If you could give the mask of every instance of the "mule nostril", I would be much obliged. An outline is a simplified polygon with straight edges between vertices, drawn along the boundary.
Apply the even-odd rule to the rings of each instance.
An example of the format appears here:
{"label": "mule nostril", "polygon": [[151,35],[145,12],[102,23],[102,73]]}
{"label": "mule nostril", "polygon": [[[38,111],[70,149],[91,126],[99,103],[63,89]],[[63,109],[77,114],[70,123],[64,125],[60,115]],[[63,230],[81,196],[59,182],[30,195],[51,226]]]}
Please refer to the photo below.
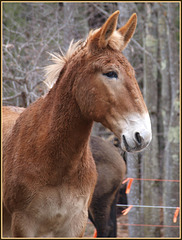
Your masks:
{"label": "mule nostril", "polygon": [[141,144],[143,139],[140,135],[140,133],[138,132],[135,133],[135,138],[137,142],[137,143]]}

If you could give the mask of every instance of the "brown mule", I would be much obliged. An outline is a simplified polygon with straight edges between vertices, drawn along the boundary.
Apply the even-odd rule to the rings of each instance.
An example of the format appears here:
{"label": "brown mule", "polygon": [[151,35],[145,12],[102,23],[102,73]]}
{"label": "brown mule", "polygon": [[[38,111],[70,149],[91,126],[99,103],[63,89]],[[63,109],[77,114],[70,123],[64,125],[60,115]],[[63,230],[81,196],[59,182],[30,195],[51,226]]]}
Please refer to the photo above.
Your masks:
{"label": "brown mule", "polygon": [[86,41],[72,44],[65,57],[54,56],[55,64],[47,68],[49,81],[57,79],[54,85],[46,96],[40,98],[26,109],[17,120],[11,132],[3,143],[3,203],[12,220],[11,230],[14,237],[79,237],[83,235],[87,221],[89,206],[97,179],[96,169],[89,145],[90,132],[94,121],[100,122],[111,130],[121,141],[121,146],[124,150],[132,152],[144,149],[149,143],[151,139],[151,128],[149,115],[145,104],[134,75],[134,70],[121,52],[126,46],[133,34],[136,26],[136,14],[133,14],[126,25],[117,31],[116,27],[119,10],[112,14],[101,28],[90,33]]}
{"label": "brown mule", "polygon": [[126,171],[126,167],[125,162],[121,156],[119,152],[115,146],[99,137],[91,136],[90,141],[90,145],[94,160],[95,161],[98,175],[97,183],[94,191],[91,203],[89,207],[89,217],[97,230],[97,237],[117,237],[117,221],[116,219],[117,215],[117,211],[116,206],[118,199],[118,195],[122,184],[122,180],[124,179]]}

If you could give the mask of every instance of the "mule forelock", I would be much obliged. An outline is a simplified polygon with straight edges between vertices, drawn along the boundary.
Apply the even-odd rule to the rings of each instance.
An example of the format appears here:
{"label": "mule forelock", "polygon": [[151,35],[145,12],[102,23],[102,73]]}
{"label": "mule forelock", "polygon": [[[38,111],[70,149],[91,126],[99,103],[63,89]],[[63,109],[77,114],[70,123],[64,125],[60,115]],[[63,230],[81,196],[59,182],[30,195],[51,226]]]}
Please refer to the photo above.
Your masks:
{"label": "mule forelock", "polygon": [[[108,46],[109,46],[114,50],[121,50],[124,44],[124,38],[118,31],[114,31],[108,41],[107,47]],[[100,29],[100,28],[95,30],[91,30],[88,36],[87,41],[88,42]]]}
{"label": "mule forelock", "polygon": [[117,50],[118,50],[118,51],[122,49],[122,47],[124,44],[124,38],[119,32],[115,31],[114,31],[111,38],[109,40],[108,44],[112,49]]}
{"label": "mule forelock", "polygon": [[[95,30],[91,30],[88,35],[88,36],[85,41],[81,40],[77,41],[78,42],[73,43],[73,40],[72,40],[66,53],[67,54],[63,54],[61,50],[60,52],[62,53],[49,53],[49,54],[51,57],[52,64],[49,65],[44,68],[45,72],[45,78],[44,82],[50,90],[52,87],[57,80],[61,71],[66,63],[78,52],[86,46],[87,43],[91,37],[101,29],[97,29]],[[108,44],[112,49],[116,50],[120,50],[123,44],[123,37],[119,32],[115,31],[114,31],[110,39],[109,40]]]}

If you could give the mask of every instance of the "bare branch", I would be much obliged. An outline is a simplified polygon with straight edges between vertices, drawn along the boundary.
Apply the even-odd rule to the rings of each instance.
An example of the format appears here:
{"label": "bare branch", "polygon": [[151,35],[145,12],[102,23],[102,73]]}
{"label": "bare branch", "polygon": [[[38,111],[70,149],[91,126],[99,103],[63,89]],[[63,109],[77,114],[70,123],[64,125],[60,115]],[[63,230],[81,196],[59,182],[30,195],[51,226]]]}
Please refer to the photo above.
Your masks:
{"label": "bare branch", "polygon": [[16,78],[18,77],[13,78],[4,76],[5,77],[3,77],[5,82],[5,80],[8,81],[13,81],[19,84],[20,86],[23,82],[24,84],[26,80],[24,79],[26,78]]}
{"label": "bare branch", "polygon": [[20,96],[21,96],[22,93],[19,93],[15,95],[10,97],[5,97],[4,96],[3,101],[10,100],[14,99]]}
{"label": "bare branch", "polygon": [[141,50],[151,58],[154,63],[157,67],[161,74],[161,67],[160,66],[153,57],[152,54],[142,47],[135,39],[131,39],[131,43],[132,42]]}
{"label": "bare branch", "polygon": [[98,4],[93,3],[93,6],[96,8],[106,16],[109,17],[110,16],[109,13],[104,10],[100,7],[99,8]]}

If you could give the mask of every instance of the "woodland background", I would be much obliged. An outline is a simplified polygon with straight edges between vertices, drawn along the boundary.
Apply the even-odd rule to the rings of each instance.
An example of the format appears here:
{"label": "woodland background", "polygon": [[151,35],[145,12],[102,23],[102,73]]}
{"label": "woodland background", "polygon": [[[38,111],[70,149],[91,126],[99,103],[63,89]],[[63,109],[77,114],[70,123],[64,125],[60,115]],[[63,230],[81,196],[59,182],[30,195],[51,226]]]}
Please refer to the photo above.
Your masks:
{"label": "woodland background", "polygon": [[[179,180],[180,172],[179,134],[180,128],[180,78],[179,74],[180,58],[180,23],[179,19],[180,3],[176,2],[142,2],[130,2],[126,3],[120,2],[76,2],[72,3],[64,2],[31,2],[15,3],[2,2],[3,16],[2,36],[3,40],[3,57],[2,61],[3,71],[3,105],[13,105],[26,107],[48,91],[44,82],[44,75],[43,68],[50,63],[50,55],[46,52],[53,52],[66,51],[72,39],[77,40],[85,37],[91,29],[100,27],[111,13],[118,9],[120,10],[118,27],[124,25],[133,12],[137,12],[138,22],[135,34],[124,53],[136,71],[136,77],[142,92],[151,117],[153,136],[150,146],[142,152],[137,154],[127,154],[127,177],[133,178],[154,179]],[[178,207],[180,203],[180,187],[179,182],[157,181],[133,181],[130,193],[128,195],[128,205],[134,205],[165,206]],[[179,215],[176,223],[172,223],[175,209],[163,208],[143,208],[132,208],[128,214],[128,223],[136,224],[180,226]],[[180,227],[134,226],[129,226],[129,237],[179,237]],[[112,133],[99,124],[95,124],[93,133],[111,141],[114,139]]]}

